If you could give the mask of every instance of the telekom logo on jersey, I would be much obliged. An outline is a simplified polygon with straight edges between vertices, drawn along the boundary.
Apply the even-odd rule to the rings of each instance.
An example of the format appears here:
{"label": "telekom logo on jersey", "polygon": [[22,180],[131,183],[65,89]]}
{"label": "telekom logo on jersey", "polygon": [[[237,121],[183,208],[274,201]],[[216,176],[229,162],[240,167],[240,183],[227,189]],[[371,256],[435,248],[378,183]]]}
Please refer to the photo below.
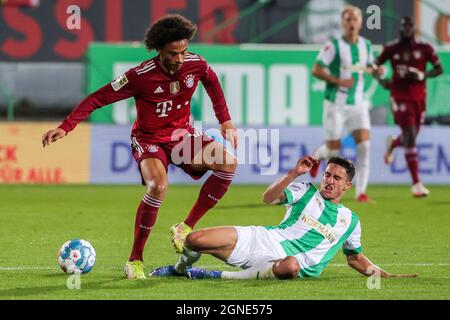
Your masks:
{"label": "telekom logo on jersey", "polygon": [[[169,101],[165,101],[157,103],[156,108],[156,112],[161,114],[157,117],[167,117],[168,115],[167,113],[173,110],[173,101],[171,100],[167,100]],[[182,105],[183,104],[179,104],[175,106],[176,110],[177,110],[181,109]],[[188,106],[189,105],[189,101],[185,101],[184,106]]]}

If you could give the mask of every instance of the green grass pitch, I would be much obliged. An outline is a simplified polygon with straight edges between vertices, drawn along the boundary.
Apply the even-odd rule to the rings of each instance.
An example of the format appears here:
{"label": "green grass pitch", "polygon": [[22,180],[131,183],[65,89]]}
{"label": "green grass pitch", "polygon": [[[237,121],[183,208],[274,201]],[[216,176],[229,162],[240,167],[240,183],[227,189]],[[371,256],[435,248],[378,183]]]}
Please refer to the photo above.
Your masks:
{"label": "green grass pitch", "polygon": [[[370,186],[369,193],[377,202],[373,204],[358,204],[353,199],[353,189],[342,202],[359,214],[362,222],[364,253],[375,263],[392,273],[418,273],[420,277],[412,279],[382,279],[380,289],[367,289],[367,278],[346,266],[343,254],[338,254],[319,279],[280,281],[257,281],[189,280],[184,278],[131,281],[123,278],[123,267],[131,249],[135,210],[144,192],[143,187],[135,186],[8,186],[2,185],[0,191],[0,299],[213,299],[450,299],[450,186],[430,186],[431,195],[424,199],[412,199],[408,186]],[[197,228],[221,225],[276,225],[283,217],[284,207],[270,207],[262,204],[261,195],[266,186],[246,186],[232,185],[228,193],[220,203],[201,220]],[[146,272],[158,266],[175,263],[177,257],[169,241],[168,229],[173,223],[182,221],[196,198],[200,186],[170,186],[145,251]],[[63,243],[72,238],[82,238],[92,242],[97,252],[97,262],[92,272],[81,277],[81,290],[66,289],[67,275],[60,270],[56,260],[57,251]],[[209,268],[233,269],[220,261],[204,255],[197,265]]]}

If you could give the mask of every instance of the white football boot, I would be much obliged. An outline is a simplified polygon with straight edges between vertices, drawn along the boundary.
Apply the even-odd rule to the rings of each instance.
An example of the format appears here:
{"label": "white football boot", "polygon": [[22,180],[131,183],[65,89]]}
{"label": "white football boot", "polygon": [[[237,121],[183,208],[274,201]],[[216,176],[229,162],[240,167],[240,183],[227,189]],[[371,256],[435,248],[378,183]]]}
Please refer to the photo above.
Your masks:
{"label": "white football boot", "polygon": [[413,197],[417,198],[421,197],[425,197],[429,195],[429,191],[420,181],[412,186],[411,191],[413,195]]}

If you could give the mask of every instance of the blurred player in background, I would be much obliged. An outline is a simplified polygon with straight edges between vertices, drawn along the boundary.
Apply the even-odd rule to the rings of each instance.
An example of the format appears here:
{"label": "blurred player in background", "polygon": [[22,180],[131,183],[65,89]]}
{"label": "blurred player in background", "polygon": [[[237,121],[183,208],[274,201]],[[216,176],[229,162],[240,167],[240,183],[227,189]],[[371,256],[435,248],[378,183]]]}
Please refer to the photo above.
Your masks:
{"label": "blurred player in background", "polygon": [[[415,38],[414,22],[408,16],[401,19],[400,38],[386,45],[375,63],[380,66],[390,60],[394,74],[392,79],[378,79],[383,87],[391,91],[391,107],[395,122],[401,128],[401,134],[397,137],[388,137],[386,150],[384,158],[386,164],[391,164],[394,159],[394,149],[402,145],[405,149],[405,158],[412,180],[413,185],[411,190],[414,197],[423,197],[429,195],[429,191],[419,180],[419,160],[416,145],[416,139],[425,117],[426,105],[426,79],[435,77],[443,73],[443,69],[437,55],[432,46]],[[433,65],[433,70],[425,71],[428,61]]]}
{"label": "blurred player in background", "polygon": [[[341,14],[342,25],[344,32],[343,36],[335,37],[322,48],[313,67],[313,75],[319,79],[326,81],[325,98],[323,108],[323,125],[325,129],[325,144],[316,149],[313,154],[319,160],[329,159],[339,153],[341,145],[340,140],[343,136],[344,130],[350,131],[357,145],[356,175],[355,179],[356,189],[356,199],[361,202],[370,202],[371,200],[366,194],[369,176],[370,142],[370,119],[368,102],[364,98],[364,72],[373,73],[373,63],[372,46],[369,40],[359,36],[362,24],[362,11],[357,7],[348,5],[344,8]],[[318,176],[319,164],[315,164],[310,173],[312,177]]]}
{"label": "blurred player in background", "polygon": [[11,7],[36,7],[40,5],[40,0],[0,0],[0,6]]}
{"label": "blurred player in background", "polygon": [[[186,239],[184,245],[185,250],[176,265],[160,267],[151,272],[150,276],[177,276],[184,275],[192,279],[216,278],[229,279],[282,279],[318,277],[337,253],[342,248],[350,267],[367,276],[376,274],[382,277],[415,277],[415,274],[391,275],[374,264],[362,253],[361,238],[361,226],[358,216],[340,203],[344,194],[352,185],[352,179],[355,173],[355,167],[350,160],[337,156],[329,159],[319,190],[309,182],[295,182],[296,178],[307,173],[318,160],[313,157],[305,157],[299,160],[294,168],[281,178],[270,185],[263,194],[263,201],[269,205],[284,204],[288,207],[282,223],[276,226],[245,226],[209,228],[191,233]],[[191,266],[199,260],[202,253],[210,254],[230,265],[246,269],[242,271],[212,271]]]}
{"label": "blurred player in background", "polygon": [[216,116],[219,122],[222,135],[232,143],[233,147],[237,147],[237,135],[231,120],[222,89],[216,74],[201,56],[187,51],[188,43],[195,35],[197,26],[187,19],[179,15],[168,15],[156,22],[147,30],[144,42],[149,51],[156,49],[158,55],[131,69],[117,79],[90,95],[79,104],[58,127],[45,133],[42,139],[44,147],[64,137],[95,110],[103,106],[132,97],[136,100],[137,116],[131,134],[133,156],[138,164],[143,182],[148,189],[138,207],[135,223],[133,248],[125,269],[126,277],[133,279],[145,278],[143,267],[143,251],[150,232],[154,225],[168,185],[167,169],[169,164],[176,164],[194,179],[200,179],[208,170],[213,171],[202,187],[197,200],[184,222],[171,226],[172,240],[177,251],[181,253],[183,241],[202,216],[224,196],[233,178],[237,164],[235,157],[220,144],[201,132],[197,132],[190,124],[190,100],[200,80],[211,99]]}

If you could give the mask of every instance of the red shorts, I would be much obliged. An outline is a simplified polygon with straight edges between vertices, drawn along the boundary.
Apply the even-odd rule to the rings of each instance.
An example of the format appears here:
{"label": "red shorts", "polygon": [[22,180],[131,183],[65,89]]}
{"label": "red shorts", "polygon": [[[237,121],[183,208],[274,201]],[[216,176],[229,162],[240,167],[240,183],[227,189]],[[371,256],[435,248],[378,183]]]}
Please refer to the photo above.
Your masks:
{"label": "red shorts", "polygon": [[425,116],[426,104],[424,100],[412,100],[396,99],[391,96],[391,107],[394,117],[395,123],[401,127],[401,128],[405,128],[415,126],[418,130],[424,122]]}
{"label": "red shorts", "polygon": [[132,152],[134,158],[138,164],[140,171],[140,162],[147,158],[156,158],[162,161],[167,172],[169,164],[173,164],[179,167],[188,174],[195,180],[200,179],[208,170],[199,171],[194,169],[192,165],[192,161],[196,154],[201,151],[202,148],[215,140],[206,134],[198,132],[200,133],[188,134],[186,135],[178,141],[173,141],[166,143],[154,143],[151,138],[147,138],[144,134],[137,137],[132,135]]}

